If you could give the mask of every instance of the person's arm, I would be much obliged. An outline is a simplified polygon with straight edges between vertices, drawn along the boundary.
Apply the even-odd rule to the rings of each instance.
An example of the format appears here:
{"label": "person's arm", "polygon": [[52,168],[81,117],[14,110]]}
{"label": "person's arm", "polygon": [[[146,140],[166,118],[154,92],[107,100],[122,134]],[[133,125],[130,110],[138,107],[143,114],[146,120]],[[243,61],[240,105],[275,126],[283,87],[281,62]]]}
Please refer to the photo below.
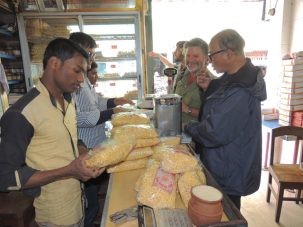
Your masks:
{"label": "person's arm", "polygon": [[[1,130],[0,149],[0,191],[20,190],[21,188],[27,181],[37,170],[33,169],[26,165],[25,161],[26,155],[26,151],[29,144],[34,133],[34,129],[30,123],[19,111],[11,110],[9,109],[2,117],[0,123]],[[41,189],[37,188],[33,190],[28,194],[39,195]]]}
{"label": "person's arm", "polygon": [[114,101],[115,106],[128,104],[133,105],[134,105],[134,102],[131,100],[127,99],[123,97],[118,97],[120,98],[114,98],[113,103]]}
{"label": "person's arm", "polygon": [[186,113],[192,116],[197,118],[199,114],[200,109],[191,107],[186,104],[183,102],[182,103],[182,112]]}
{"label": "person's arm", "polygon": [[159,53],[157,53],[153,51],[152,51],[148,53],[149,56],[153,58],[157,58],[165,65],[169,67],[174,67],[175,65],[171,62],[164,56]]}
{"label": "person's arm", "polygon": [[82,155],[80,154],[84,154],[88,152],[88,149],[85,143],[80,139],[78,139],[77,145],[79,154]]}
{"label": "person's arm", "polygon": [[86,155],[82,155],[66,166],[61,168],[45,171],[40,171],[27,166],[25,162],[26,156],[26,151],[34,132],[32,125],[27,121],[23,115],[16,111],[11,111],[2,116],[1,125],[0,158],[0,191],[7,191],[24,189],[25,193],[32,196],[38,196],[40,193],[40,186],[62,179],[71,177],[85,181],[93,177],[100,175],[104,170],[104,169],[95,170],[87,169],[83,161],[90,156]]}
{"label": "person's arm", "polygon": [[24,189],[29,188],[40,186],[42,186],[53,182],[56,181],[68,178],[74,178],[82,181],[86,181],[92,178],[96,178],[98,176],[103,172],[104,172],[105,168],[97,169],[93,170],[86,167],[84,160],[90,157],[88,154],[84,154],[82,155],[81,155],[73,161],[68,165],[64,167],[51,170],[43,171],[38,171],[33,174],[28,180],[23,187]]}
{"label": "person's arm", "polygon": [[192,136],[194,140],[202,144],[206,147],[212,147],[221,146],[229,143],[242,132],[242,130],[247,121],[249,114],[249,94],[240,89],[236,89],[237,91],[233,92],[223,99],[208,112],[211,113],[200,122],[194,121],[188,123],[184,128],[185,132]]}

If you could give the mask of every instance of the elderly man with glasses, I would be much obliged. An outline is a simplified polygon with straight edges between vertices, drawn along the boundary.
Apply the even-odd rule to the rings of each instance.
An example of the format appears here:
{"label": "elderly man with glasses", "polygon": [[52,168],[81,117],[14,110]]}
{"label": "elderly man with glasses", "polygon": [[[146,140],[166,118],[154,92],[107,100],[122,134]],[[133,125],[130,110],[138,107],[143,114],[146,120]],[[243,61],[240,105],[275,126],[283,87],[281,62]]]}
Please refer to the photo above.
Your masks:
{"label": "elderly man with glasses", "polygon": [[201,156],[202,161],[226,193],[240,210],[241,204],[241,196],[245,196],[253,193],[258,190],[260,184],[261,172],[262,143],[261,138],[262,134],[261,127],[261,101],[266,100],[266,90],[265,83],[263,79],[262,71],[251,63],[250,59],[246,58],[244,54],[245,41],[235,30],[227,29],[216,34],[211,40],[209,47],[209,59],[214,69],[218,73],[224,73],[221,77],[210,82],[206,80],[198,84],[203,86],[206,91],[212,90],[208,95],[204,104],[203,112],[200,117],[199,121],[193,121],[185,126],[185,131],[192,136],[194,140],[201,145],[200,148],[204,150]]}

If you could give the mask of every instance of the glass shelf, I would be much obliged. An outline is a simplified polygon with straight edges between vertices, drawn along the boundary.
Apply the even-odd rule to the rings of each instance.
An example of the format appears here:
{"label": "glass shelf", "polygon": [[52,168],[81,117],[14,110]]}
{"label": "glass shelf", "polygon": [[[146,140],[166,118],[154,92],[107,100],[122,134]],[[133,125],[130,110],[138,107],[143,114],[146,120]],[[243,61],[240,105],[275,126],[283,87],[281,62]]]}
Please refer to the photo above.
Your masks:
{"label": "glass shelf", "polygon": [[12,32],[5,30],[1,28],[0,29],[0,34],[2,34],[8,36],[12,36]]}
{"label": "glass shelf", "polygon": [[0,58],[2,58],[14,60],[16,59],[16,56],[7,54],[0,53]]}

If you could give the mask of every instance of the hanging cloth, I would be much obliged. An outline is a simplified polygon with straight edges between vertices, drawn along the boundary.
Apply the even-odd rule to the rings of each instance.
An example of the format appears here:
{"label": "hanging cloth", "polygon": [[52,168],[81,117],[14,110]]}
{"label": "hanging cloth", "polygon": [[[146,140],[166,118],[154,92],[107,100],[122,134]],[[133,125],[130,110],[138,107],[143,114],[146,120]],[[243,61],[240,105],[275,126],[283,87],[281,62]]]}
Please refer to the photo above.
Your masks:
{"label": "hanging cloth", "polygon": [[5,72],[3,65],[0,63],[0,83],[1,83],[3,87],[5,92],[8,94],[10,90],[9,87]]}

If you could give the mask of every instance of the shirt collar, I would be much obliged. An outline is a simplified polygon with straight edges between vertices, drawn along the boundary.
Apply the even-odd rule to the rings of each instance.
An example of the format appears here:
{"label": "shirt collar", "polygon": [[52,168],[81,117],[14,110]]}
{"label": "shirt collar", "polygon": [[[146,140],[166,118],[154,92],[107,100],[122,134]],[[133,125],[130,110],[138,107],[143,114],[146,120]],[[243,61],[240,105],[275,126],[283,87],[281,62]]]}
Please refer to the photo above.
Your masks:
{"label": "shirt collar", "polygon": [[[36,86],[37,90],[39,90],[41,94],[49,97],[51,102],[53,106],[57,107],[57,103],[55,98],[51,95],[47,89],[39,79],[38,82]],[[71,94],[69,93],[63,93],[63,96],[65,100],[69,103],[71,102],[72,98]]]}

